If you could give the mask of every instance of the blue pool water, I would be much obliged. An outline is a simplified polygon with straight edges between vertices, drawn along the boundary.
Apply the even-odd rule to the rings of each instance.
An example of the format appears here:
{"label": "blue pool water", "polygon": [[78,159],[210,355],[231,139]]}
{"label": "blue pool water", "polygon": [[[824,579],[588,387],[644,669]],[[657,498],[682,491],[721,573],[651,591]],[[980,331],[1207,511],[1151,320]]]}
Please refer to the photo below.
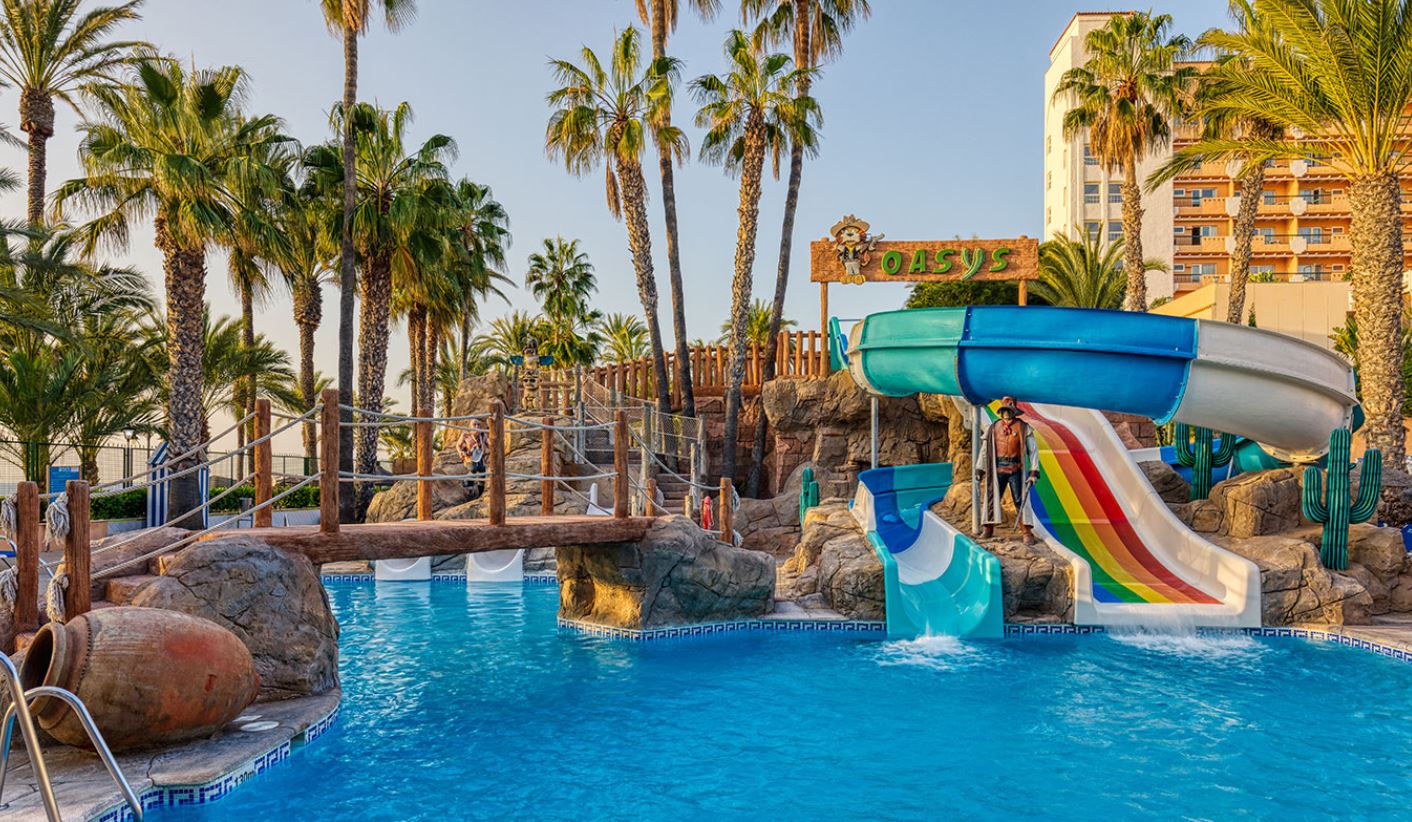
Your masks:
{"label": "blue pool water", "polygon": [[520,819],[845,819],[1032,818],[1036,819],[1406,817],[1412,774],[1412,666],[1351,649],[1297,640],[1148,635],[1023,638],[972,644],[943,640],[900,643],[830,634],[751,633],[638,645],[556,631],[554,587],[403,585],[333,585],[330,590],[342,625],[344,712],[329,734],[206,809],[153,813],[162,822]]}

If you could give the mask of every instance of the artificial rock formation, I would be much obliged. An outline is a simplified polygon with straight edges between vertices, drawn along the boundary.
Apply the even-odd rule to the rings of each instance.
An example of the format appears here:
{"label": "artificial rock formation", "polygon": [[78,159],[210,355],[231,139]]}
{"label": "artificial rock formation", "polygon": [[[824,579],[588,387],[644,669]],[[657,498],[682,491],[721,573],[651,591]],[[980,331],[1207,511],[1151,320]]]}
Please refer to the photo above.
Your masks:
{"label": "artificial rock formation", "polygon": [[560,617],[602,626],[635,629],[706,623],[761,616],[771,610],[774,592],[775,563],[769,555],[719,543],[682,516],[658,519],[640,542],[613,545],[563,546],[557,550],[557,570],[560,586]]}
{"label": "artificial rock formation", "polygon": [[1217,534],[1239,538],[1275,535],[1295,530],[1306,524],[1300,517],[1300,493],[1299,472],[1291,467],[1271,470],[1244,473],[1214,485],[1209,499],[1171,505],[1174,512],[1190,529],[1203,534]]}
{"label": "artificial rock formation", "polygon": [[1190,502],[1191,487],[1173,467],[1163,461],[1146,461],[1139,463],[1139,467],[1144,473],[1149,483],[1164,502],[1170,505],[1180,505]]}
{"label": "artificial rock formation", "polygon": [[260,702],[327,692],[338,685],[338,627],[316,568],[302,555],[278,550],[255,538],[238,534],[192,544],[163,562],[163,574],[148,583],[132,597],[131,605],[177,611],[210,620],[232,631],[249,649],[260,677]]}
{"label": "artificial rock formation", "polygon": [[1273,535],[1238,537],[1212,536],[1213,541],[1229,550],[1254,562],[1260,568],[1262,583],[1262,624],[1275,626],[1304,624],[1323,625],[1366,624],[1369,620],[1374,602],[1366,588],[1352,574],[1331,571],[1320,565],[1316,534],[1313,542],[1296,535]]}
{"label": "artificial rock formation", "polygon": [[845,503],[832,501],[811,509],[806,516],[801,538],[790,557],[780,566],[778,574],[778,598],[795,600],[806,606],[815,605],[831,609],[846,617],[854,619],[880,620],[885,618],[885,584],[883,567]]}
{"label": "artificial rock formation", "polygon": [[778,494],[768,499],[756,499],[742,498],[740,506],[735,515],[735,530],[742,535],[742,548],[764,551],[778,558],[784,558],[792,553],[801,536],[801,525],[799,517],[799,505],[801,493],[801,477],[804,470],[811,463],[805,463],[795,468]]}

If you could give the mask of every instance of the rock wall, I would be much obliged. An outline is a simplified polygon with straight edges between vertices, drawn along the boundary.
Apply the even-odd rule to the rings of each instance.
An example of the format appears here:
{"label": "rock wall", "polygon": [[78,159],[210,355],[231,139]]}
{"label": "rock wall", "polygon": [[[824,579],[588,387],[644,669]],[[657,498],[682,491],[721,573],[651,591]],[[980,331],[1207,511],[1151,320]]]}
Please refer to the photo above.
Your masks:
{"label": "rock wall", "polygon": [[717,542],[684,517],[674,516],[657,520],[641,542],[604,546],[564,546],[557,549],[557,571],[560,587],[560,617],[600,625],[632,629],[695,624],[760,616],[772,610],[776,563],[768,554],[736,548]]}
{"label": "rock wall", "polygon": [[316,568],[302,555],[278,550],[253,537],[238,534],[193,544],[164,562],[163,572],[134,595],[131,605],[172,610],[211,620],[234,632],[250,650],[260,677],[260,702],[328,692],[338,685],[338,627]]}

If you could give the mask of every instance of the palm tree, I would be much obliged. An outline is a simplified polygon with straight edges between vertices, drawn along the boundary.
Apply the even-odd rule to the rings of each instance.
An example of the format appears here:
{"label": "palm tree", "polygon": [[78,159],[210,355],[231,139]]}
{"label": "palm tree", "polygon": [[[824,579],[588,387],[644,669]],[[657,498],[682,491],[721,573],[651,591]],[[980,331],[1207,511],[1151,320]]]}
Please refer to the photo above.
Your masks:
{"label": "palm tree", "polygon": [[0,374],[0,422],[14,438],[1,446],[24,470],[27,479],[42,482],[49,459],[49,443],[62,440],[78,442],[85,479],[96,480],[95,454],[98,444],[127,427],[146,428],[155,423],[157,376],[144,345],[134,343],[141,317],[155,306],[145,277],[131,269],[96,267],[80,262],[71,233],[31,229],[20,233],[0,232]]}
{"label": "palm tree", "polygon": [[[776,45],[792,44],[795,66],[816,71],[826,58],[835,57],[842,51],[842,37],[860,20],[871,15],[869,0],[742,0],[742,13],[746,18],[761,16],[760,32]],[[782,327],[784,304],[790,275],[795,220],[805,154],[816,153],[816,144],[794,141],[791,146],[789,179],[786,194],[776,281],[769,328],[764,342],[762,379],[767,382],[775,377],[778,334]],[[766,426],[756,426],[746,494],[753,497],[758,494],[766,443]],[[806,74],[799,79],[797,94],[810,97],[812,78]]]}
{"label": "palm tree", "polygon": [[540,303],[546,317],[552,320],[569,318],[578,319],[589,313],[589,299],[598,289],[593,267],[586,253],[580,252],[578,240],[566,241],[561,235],[551,239],[545,239],[540,250],[529,255],[525,284]]}
{"label": "palm tree", "polygon": [[35,225],[43,220],[47,169],[47,141],[54,135],[54,99],[60,99],[80,114],[75,94],[93,84],[112,85],[118,81],[119,70],[128,65],[138,52],[152,47],[141,41],[112,41],[105,39],[122,24],[140,19],[138,11],[144,0],[130,0],[111,7],[98,7],[81,14],[82,0],[3,0],[3,17],[0,21],[0,79],[20,90],[20,129],[29,136],[27,222]]}
{"label": "palm tree", "polygon": [[1141,236],[1143,211],[1136,169],[1143,158],[1170,140],[1170,121],[1181,108],[1196,71],[1190,66],[1176,66],[1177,60],[1191,50],[1190,40],[1180,35],[1169,36],[1171,16],[1138,12],[1114,14],[1105,27],[1093,30],[1084,38],[1088,56],[1086,62],[1063,73],[1054,94],[1054,100],[1067,99],[1072,105],[1062,120],[1066,139],[1085,133],[1093,156],[1109,170],[1122,172],[1122,219],[1125,244],[1126,310],[1142,311],[1148,308]]}
{"label": "palm tree", "polygon": [[[246,94],[246,75],[237,67],[187,71],[176,61],[147,59],[137,63],[132,86],[92,88],[97,117],[83,124],[80,157],[86,176],[67,181],[55,194],[58,215],[71,202],[99,214],[80,230],[90,251],[99,240],[125,245],[132,220],[154,215],[156,243],[164,258],[169,362],[168,441],[174,453],[186,452],[202,441],[202,335],[207,249],[214,243],[228,243],[237,225],[246,236],[264,236],[263,245],[278,246],[277,234],[261,214],[244,209],[231,181],[277,191],[281,175],[258,160],[265,147],[289,142],[279,131],[282,122],[273,116],[243,117],[240,110]],[[195,519],[184,516],[200,503],[194,475],[173,482],[169,505],[171,521],[194,527]],[[195,457],[173,466],[174,470],[194,464]]]}
{"label": "palm tree", "polygon": [[[662,191],[676,359],[676,377],[682,398],[684,416],[695,416],[694,393],[687,336],[680,257],[673,160],[680,162],[682,154],[668,142],[657,140]],[[638,14],[643,24],[649,26],[654,62],[666,59],[666,43],[669,33],[674,32],[680,17],[680,0],[635,0]],[[689,0],[690,4],[703,19],[711,19],[719,8],[719,0]],[[667,127],[671,126],[671,109],[668,103],[660,108],[657,125]]]}
{"label": "palm tree", "polygon": [[[771,328],[774,324],[773,309],[771,304],[757,298],[752,301],[747,311],[746,328],[746,338],[750,344],[760,347],[763,352],[775,348],[775,346],[767,346],[769,339],[778,335],[778,330],[772,334]],[[729,317],[720,327],[722,334],[721,340],[728,343],[733,327],[733,320]],[[781,319],[779,331],[798,326],[797,322],[790,319]]]}
{"label": "palm tree", "polygon": [[606,67],[591,49],[582,48],[582,67],[565,60],[551,61],[558,87],[547,96],[552,110],[546,133],[546,149],[551,157],[563,158],[568,172],[585,175],[602,163],[606,171],[606,192],[609,211],[616,218],[624,218],[651,347],[659,407],[664,413],[670,409],[670,391],[657,309],[657,290],[653,272],[649,224],[646,211],[646,187],[640,163],[648,131],[677,158],[686,155],[687,141],[679,129],[662,122],[661,111],[670,104],[672,85],[679,73],[679,61],[664,57],[642,72],[640,34],[633,26],[616,35],[609,62]]}
{"label": "palm tree", "polygon": [[691,84],[702,106],[695,121],[707,131],[700,151],[704,161],[723,164],[729,173],[740,172],[739,224],[732,291],[730,371],[724,437],[723,476],[733,478],[747,340],[747,326],[764,161],[767,154],[771,155],[776,179],[783,150],[794,141],[810,146],[815,142],[814,130],[819,120],[819,110],[812,97],[797,94],[797,85],[810,70],[794,67],[786,54],[765,54],[762,41],[734,29],[728,34],[723,48],[731,71],[724,77],[706,75]]}
{"label": "palm tree", "polygon": [[507,211],[495,198],[490,187],[463,178],[456,183],[454,192],[459,211],[459,219],[454,226],[452,272],[460,287],[460,298],[457,304],[456,340],[457,350],[457,378],[464,381],[473,362],[471,354],[472,330],[479,317],[483,301],[492,294],[507,299],[497,285],[511,282],[503,272],[507,268],[506,256],[512,242]]}
{"label": "palm tree", "polygon": [[[1125,295],[1124,240],[1120,237],[1105,245],[1100,233],[1079,229],[1077,240],[1062,232],[1056,233],[1053,239],[1040,245],[1039,279],[1032,284],[1030,293],[1050,305],[1071,307],[1116,309],[1122,306]],[[1166,265],[1149,259],[1144,265],[1145,270],[1164,270]]]}
{"label": "palm tree", "polygon": [[[405,136],[412,109],[405,102],[390,112],[361,103],[345,116],[355,121],[357,202],[353,217],[354,242],[363,265],[360,281],[358,407],[376,412],[381,409],[386,379],[388,338],[394,277],[407,283],[417,279],[420,271],[418,256],[427,245],[438,242],[436,219],[452,198],[445,165],[455,156],[455,145],[449,137],[435,134],[415,150],[409,150]],[[335,145],[326,144],[307,151],[304,161],[308,177],[305,185],[326,195],[342,187],[345,167]],[[355,462],[359,473],[373,473],[377,467],[377,440],[375,428],[360,428],[355,439]],[[358,484],[355,518],[360,518],[371,498],[371,485]]]}
{"label": "palm tree", "polygon": [[[1225,87],[1219,98],[1207,104],[1207,112],[1229,118],[1261,117],[1289,134],[1317,135],[1330,151],[1329,164],[1349,179],[1351,265],[1354,317],[1359,331],[1358,360],[1367,445],[1381,449],[1387,464],[1402,466],[1405,453],[1402,407],[1406,385],[1402,367],[1403,252],[1399,173],[1410,161],[1404,118],[1412,100],[1412,0],[1259,0],[1234,0],[1233,7],[1242,26],[1236,31],[1208,31],[1202,42],[1242,62],[1241,69],[1224,75]],[[1185,150],[1192,154],[1216,155],[1239,152],[1252,164],[1279,158],[1306,158],[1310,146],[1292,138],[1260,139],[1248,136],[1241,139],[1202,139]]]}
{"label": "palm tree", "polygon": [[[320,0],[323,15],[330,32],[342,40],[344,59],[344,80],[340,111],[352,111],[357,104],[358,58],[358,38],[371,29],[375,10],[379,10],[388,30],[397,31],[415,15],[415,0]],[[357,286],[355,246],[352,232],[357,195],[354,175],[348,175],[342,182],[342,201],[339,282],[340,291],[338,388],[340,404],[346,409],[354,404],[355,293]],[[340,471],[351,472],[354,464],[354,445],[351,413],[345,411],[340,416]],[[348,168],[356,165],[353,118],[344,118],[342,122],[341,166]],[[353,521],[356,511],[355,496],[345,484],[344,493],[340,494],[340,519],[344,522]]]}
{"label": "palm tree", "polygon": [[647,356],[649,352],[646,327],[638,317],[629,314],[611,313],[598,320],[597,331],[603,342],[600,352],[602,361],[612,363],[635,361]]}
{"label": "palm tree", "polygon": [[[330,224],[323,201],[292,190],[286,194],[274,214],[280,233],[287,239],[285,251],[277,256],[276,264],[291,295],[293,320],[299,332],[298,415],[313,407],[321,390],[314,364],[315,336],[323,317],[322,287],[334,274],[336,246],[327,230]],[[313,460],[317,453],[317,433],[315,420],[311,420],[304,426],[303,439],[306,459]]]}
{"label": "palm tree", "polygon": [[476,338],[472,350],[474,356],[483,360],[488,365],[504,370],[512,368],[512,359],[529,351],[539,353],[544,334],[542,321],[522,311],[517,310],[491,321],[488,332]]}
{"label": "palm tree", "polygon": [[[1216,155],[1194,154],[1185,148],[1175,153],[1171,159],[1149,177],[1147,184],[1150,191],[1162,183],[1205,162],[1229,158],[1243,164],[1237,179],[1239,206],[1234,219],[1230,260],[1230,288],[1226,321],[1237,324],[1246,320],[1245,302],[1258,213],[1263,197],[1266,162],[1253,161],[1242,152],[1228,152]],[[1221,109],[1220,100],[1229,90],[1228,79],[1232,74],[1246,71],[1247,63],[1235,55],[1221,53],[1212,67],[1199,75],[1192,114],[1202,122],[1202,137],[1209,140],[1262,141],[1285,139],[1285,131],[1265,117],[1246,114],[1237,116]],[[1240,26],[1247,29],[1254,21],[1241,14],[1239,5],[1231,8]]]}

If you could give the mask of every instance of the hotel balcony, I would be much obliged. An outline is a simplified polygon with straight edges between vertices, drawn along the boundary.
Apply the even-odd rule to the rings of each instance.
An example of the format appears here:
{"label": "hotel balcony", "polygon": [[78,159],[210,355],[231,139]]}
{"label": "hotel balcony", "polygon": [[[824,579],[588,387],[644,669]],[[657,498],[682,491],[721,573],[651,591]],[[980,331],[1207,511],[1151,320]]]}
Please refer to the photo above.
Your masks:
{"label": "hotel balcony", "polygon": [[1294,253],[1301,254],[1336,254],[1347,255],[1351,250],[1349,234],[1345,233],[1323,233],[1312,235],[1301,235],[1292,239]]}
{"label": "hotel balcony", "polygon": [[1179,218],[1190,217],[1206,217],[1229,216],[1227,201],[1235,198],[1229,198],[1222,196],[1215,196],[1202,198],[1192,198],[1188,197],[1174,198],[1173,202],[1175,216]]}
{"label": "hotel balcony", "polygon": [[1174,242],[1175,254],[1179,256],[1208,255],[1223,255],[1229,252],[1229,237],[1225,235],[1209,235],[1201,236],[1184,233],[1174,235]]}
{"label": "hotel balcony", "polygon": [[1305,204],[1303,213],[1310,216],[1325,215],[1346,215],[1351,213],[1349,199],[1346,195],[1335,195],[1315,198],[1308,193],[1294,199],[1302,200]]}

